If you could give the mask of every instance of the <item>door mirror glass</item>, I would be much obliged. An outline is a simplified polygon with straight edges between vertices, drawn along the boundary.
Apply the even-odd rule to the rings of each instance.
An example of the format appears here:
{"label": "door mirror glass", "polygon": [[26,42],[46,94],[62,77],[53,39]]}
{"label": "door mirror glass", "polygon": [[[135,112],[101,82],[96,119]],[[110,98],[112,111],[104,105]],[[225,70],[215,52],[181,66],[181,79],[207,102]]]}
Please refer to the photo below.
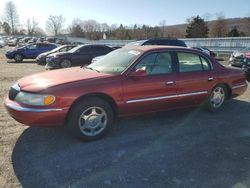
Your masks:
{"label": "door mirror glass", "polygon": [[133,71],[128,75],[131,77],[140,77],[147,76],[148,75],[145,69],[146,68],[139,68],[141,69],[137,69]]}

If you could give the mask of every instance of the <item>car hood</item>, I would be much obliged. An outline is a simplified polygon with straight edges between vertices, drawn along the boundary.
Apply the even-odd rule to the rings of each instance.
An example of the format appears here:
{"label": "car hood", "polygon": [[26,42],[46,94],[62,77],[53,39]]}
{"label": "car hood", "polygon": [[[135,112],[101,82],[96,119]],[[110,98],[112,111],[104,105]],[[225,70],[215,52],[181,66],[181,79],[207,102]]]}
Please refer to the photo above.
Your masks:
{"label": "car hood", "polygon": [[90,70],[78,67],[74,67],[74,68],[61,69],[57,70],[49,71],[44,72],[35,74],[22,78],[18,81],[19,87],[20,85],[21,90],[31,92],[39,92],[44,90],[50,87],[57,86],[59,85],[83,80],[88,81],[97,79],[101,79],[113,76],[110,74],[100,73]]}
{"label": "car hood", "polygon": [[239,57],[243,55],[243,53],[238,51],[235,51],[233,54],[234,57]]}
{"label": "car hood", "polygon": [[16,47],[18,48],[14,48],[6,52],[7,53],[15,52],[16,51],[23,50],[25,48],[23,47]]}

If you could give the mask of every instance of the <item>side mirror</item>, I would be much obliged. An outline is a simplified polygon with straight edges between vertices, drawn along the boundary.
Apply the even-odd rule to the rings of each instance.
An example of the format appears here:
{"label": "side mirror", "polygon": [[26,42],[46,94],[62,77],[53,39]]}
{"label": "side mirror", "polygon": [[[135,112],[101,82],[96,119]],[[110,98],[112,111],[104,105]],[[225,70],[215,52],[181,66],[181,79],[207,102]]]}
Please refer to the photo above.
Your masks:
{"label": "side mirror", "polygon": [[132,71],[129,75],[129,77],[137,78],[138,77],[143,77],[148,75],[145,69],[139,69]]}

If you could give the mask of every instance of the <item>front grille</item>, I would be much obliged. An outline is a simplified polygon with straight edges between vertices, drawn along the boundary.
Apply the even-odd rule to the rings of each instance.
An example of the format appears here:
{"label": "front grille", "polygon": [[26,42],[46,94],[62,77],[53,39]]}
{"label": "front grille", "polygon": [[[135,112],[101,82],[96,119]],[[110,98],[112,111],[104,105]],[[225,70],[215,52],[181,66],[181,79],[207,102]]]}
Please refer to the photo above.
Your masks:
{"label": "front grille", "polygon": [[9,98],[10,100],[14,100],[17,95],[18,94],[20,90],[18,85],[16,84],[10,88],[9,94]]}

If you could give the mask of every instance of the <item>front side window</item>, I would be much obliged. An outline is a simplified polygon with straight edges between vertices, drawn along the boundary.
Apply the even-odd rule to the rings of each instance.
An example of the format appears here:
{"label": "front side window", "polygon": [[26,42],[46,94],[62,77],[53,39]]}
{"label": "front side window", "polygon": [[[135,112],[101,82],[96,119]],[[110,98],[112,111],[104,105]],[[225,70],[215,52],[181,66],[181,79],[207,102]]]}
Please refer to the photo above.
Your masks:
{"label": "front side window", "polygon": [[59,52],[64,52],[68,51],[68,47],[61,47],[63,48],[59,49]]}
{"label": "front side window", "polygon": [[172,72],[172,65],[171,54],[168,52],[162,52],[160,53],[153,53],[146,56],[139,62],[135,68],[138,69],[142,69],[146,70],[147,74],[150,75],[167,74]]}
{"label": "front side window", "polygon": [[199,71],[210,70],[211,68],[209,62],[204,58],[198,55],[189,53],[180,52],[178,53],[177,54],[179,65],[179,72],[188,72]]}
{"label": "front side window", "polygon": [[27,46],[28,49],[37,49],[37,45],[35,44]]}

